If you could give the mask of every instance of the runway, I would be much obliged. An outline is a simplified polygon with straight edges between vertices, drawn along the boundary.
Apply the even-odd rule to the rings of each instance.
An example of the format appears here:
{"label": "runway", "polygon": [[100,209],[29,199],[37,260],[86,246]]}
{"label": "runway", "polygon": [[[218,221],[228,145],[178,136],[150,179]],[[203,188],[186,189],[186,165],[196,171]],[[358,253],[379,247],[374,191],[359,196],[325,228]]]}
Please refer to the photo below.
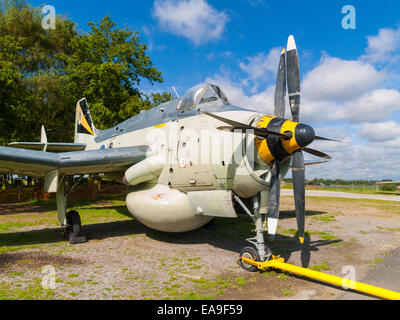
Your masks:
{"label": "runway", "polygon": [[[393,201],[400,202],[400,196],[396,195],[382,195],[364,194],[350,193],[344,192],[328,191],[310,190],[306,190],[306,196],[327,197],[349,198],[358,199],[367,199],[376,200]],[[281,196],[293,196],[293,189],[281,189]]]}

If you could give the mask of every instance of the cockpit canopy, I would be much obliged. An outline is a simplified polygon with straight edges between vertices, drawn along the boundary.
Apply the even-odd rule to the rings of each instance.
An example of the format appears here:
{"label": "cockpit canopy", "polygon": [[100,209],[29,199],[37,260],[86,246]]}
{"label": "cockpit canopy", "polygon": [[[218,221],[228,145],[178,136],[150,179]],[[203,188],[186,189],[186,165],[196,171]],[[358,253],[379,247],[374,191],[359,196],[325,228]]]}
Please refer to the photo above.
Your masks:
{"label": "cockpit canopy", "polygon": [[177,110],[185,110],[192,109],[199,105],[210,102],[218,102],[218,101],[222,104],[230,104],[227,98],[221,89],[217,85],[211,84],[200,84],[188,90],[184,96],[180,98],[177,106]]}

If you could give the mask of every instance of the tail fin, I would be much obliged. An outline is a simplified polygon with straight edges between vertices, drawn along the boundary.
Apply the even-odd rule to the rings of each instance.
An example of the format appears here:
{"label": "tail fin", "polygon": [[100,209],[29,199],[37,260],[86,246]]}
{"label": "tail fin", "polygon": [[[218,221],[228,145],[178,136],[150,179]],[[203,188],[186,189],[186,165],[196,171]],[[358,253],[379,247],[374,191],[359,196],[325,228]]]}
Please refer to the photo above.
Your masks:
{"label": "tail fin", "polygon": [[76,110],[75,131],[74,143],[87,143],[94,140],[97,131],[93,123],[89,108],[87,103],[86,98],[84,98],[77,102]]}

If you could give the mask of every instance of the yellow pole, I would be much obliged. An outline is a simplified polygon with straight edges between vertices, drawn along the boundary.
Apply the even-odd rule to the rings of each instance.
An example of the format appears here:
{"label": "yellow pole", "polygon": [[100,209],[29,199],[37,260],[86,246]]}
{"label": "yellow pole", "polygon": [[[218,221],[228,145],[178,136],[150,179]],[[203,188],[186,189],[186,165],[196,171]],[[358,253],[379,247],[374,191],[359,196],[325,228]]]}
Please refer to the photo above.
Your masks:
{"label": "yellow pole", "polygon": [[290,272],[299,275],[335,285],[341,287],[348,288],[357,291],[362,292],[379,297],[391,300],[400,300],[400,293],[385,289],[362,283],[339,277],[308,269],[285,263],[283,258],[272,257],[274,258],[270,261],[262,262],[258,262],[242,257],[242,261],[256,266],[260,269],[274,268]]}

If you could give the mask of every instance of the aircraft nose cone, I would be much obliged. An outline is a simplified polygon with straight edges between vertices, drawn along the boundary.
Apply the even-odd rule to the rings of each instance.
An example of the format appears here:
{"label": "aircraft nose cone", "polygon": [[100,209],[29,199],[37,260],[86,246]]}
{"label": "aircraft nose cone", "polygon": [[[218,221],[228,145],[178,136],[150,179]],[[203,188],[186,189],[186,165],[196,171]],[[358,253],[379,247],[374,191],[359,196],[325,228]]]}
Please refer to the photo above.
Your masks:
{"label": "aircraft nose cone", "polygon": [[315,136],[315,132],[313,128],[310,126],[303,124],[298,124],[295,130],[295,136],[297,144],[302,148],[307,146],[314,141]]}

